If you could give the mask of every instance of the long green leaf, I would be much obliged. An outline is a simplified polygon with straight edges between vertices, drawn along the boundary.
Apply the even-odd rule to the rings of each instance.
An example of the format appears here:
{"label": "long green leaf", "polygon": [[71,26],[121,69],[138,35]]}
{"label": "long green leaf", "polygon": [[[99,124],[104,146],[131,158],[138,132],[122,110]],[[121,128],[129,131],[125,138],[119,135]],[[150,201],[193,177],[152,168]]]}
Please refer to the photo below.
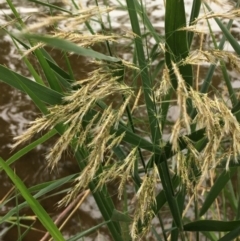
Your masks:
{"label": "long green leaf", "polygon": [[[238,55],[240,55],[240,46],[236,38],[234,38],[234,37],[228,29],[218,18],[214,18],[214,19],[222,31],[222,32],[233,48]],[[205,2],[204,3],[205,5],[209,11],[213,12],[209,5]]]}
{"label": "long green leaf", "polygon": [[230,170],[228,171],[224,170],[214,183],[214,184],[211,188],[203,204],[199,214],[201,216],[205,214],[208,210],[217,197],[230,179],[236,172],[237,170],[237,168],[230,168]]}
{"label": "long green leaf", "polygon": [[41,65],[41,69],[43,70],[45,76],[48,83],[51,88],[52,89],[60,93],[62,93],[63,92],[55,74],[50,67],[48,63],[44,57],[41,50],[40,49],[36,49],[34,52],[38,60],[40,65]]}
{"label": "long green leaf", "polygon": [[[200,0],[193,0],[192,9],[190,17],[190,25],[193,25],[193,21],[198,17],[200,10],[202,1]],[[188,32],[188,43],[190,47],[191,45],[194,34],[193,32]]]}
{"label": "long green leaf", "polygon": [[[184,2],[183,0],[166,0],[165,24],[166,51],[165,56],[165,60],[169,70],[170,70],[171,80],[174,89],[176,89],[178,84],[177,83],[177,78],[174,73],[172,66],[172,62],[177,63],[186,58],[189,52],[189,48],[188,44],[187,33],[186,31],[179,31],[180,28],[186,27],[186,20]],[[179,70],[184,80],[186,81],[187,85],[192,86],[193,81],[192,78],[193,74],[191,65],[188,64],[184,66],[179,66]]]}
{"label": "long green leaf", "polygon": [[[45,134],[41,137],[20,150],[12,156],[5,162],[9,165],[13,163],[21,157],[26,154],[33,149],[38,145],[39,145],[43,143],[55,135],[56,135],[57,131],[54,129]],[[1,172],[1,167],[0,170]]]}
{"label": "long green leaf", "polygon": [[157,43],[159,43],[163,41],[163,40],[159,35],[159,34],[153,26],[151,21],[148,16],[148,15],[141,6],[139,2],[140,1],[134,0],[135,8],[147,28],[150,32],[151,36],[153,36],[153,37]]}
{"label": "long green leaf", "polygon": [[[39,198],[48,193],[60,187],[64,184],[75,178],[76,178],[76,174],[74,174],[69,176],[56,180],[39,184],[35,186],[28,188],[29,192],[34,192],[39,191],[32,197],[35,199]],[[26,201],[18,205],[18,207],[16,207],[12,208],[9,212],[0,219],[0,224],[5,222],[7,220],[17,212],[17,210],[20,210],[28,206],[28,204]]]}
{"label": "long green leaf", "polygon": [[208,220],[200,220],[198,221],[192,222],[185,225],[184,226],[184,231],[209,231],[226,232],[231,231],[235,229],[235,228],[239,228],[240,224],[240,221],[226,221]]}
{"label": "long green leaf", "polygon": [[53,222],[45,210],[39,203],[36,199],[34,199],[27,188],[21,180],[5,162],[1,157],[0,159],[0,165],[4,170],[17,188],[18,188],[21,194],[28,203],[30,207],[37,216],[40,221],[46,229],[51,235],[54,239],[59,241],[63,241],[65,240],[59,230]]}
{"label": "long green leaf", "polygon": [[58,6],[51,4],[41,1],[35,0],[28,0],[29,2],[33,2],[38,4],[41,5],[48,7],[51,9],[60,10],[58,11],[65,12],[71,14],[72,14],[72,12],[67,10],[67,9],[62,8]]}
{"label": "long green leaf", "polygon": [[12,78],[16,80],[22,88],[24,91],[31,99],[41,112],[45,115],[48,113],[48,110],[45,104],[38,98],[34,92],[32,92],[32,90],[28,88],[29,87],[22,82],[20,80],[15,74],[12,74]]}
{"label": "long green leaf", "polygon": [[110,221],[111,220],[107,221],[106,221],[99,224],[93,227],[78,234],[77,234],[73,237],[67,240],[68,241],[75,241],[79,240],[84,237],[92,233],[93,232],[97,231],[99,228],[109,223]]}
{"label": "long green leaf", "polygon": [[[25,85],[40,99],[44,102],[52,105],[61,104],[63,95],[57,92],[37,83],[19,74],[18,74],[2,65],[0,65],[0,80],[13,87],[24,92],[25,92],[23,88],[19,82],[19,80]],[[14,74],[17,78],[13,78]]]}
{"label": "long green leaf", "polygon": [[71,52],[76,54],[88,57],[96,58],[97,59],[104,60],[112,62],[117,62],[121,61],[120,59],[102,54],[91,49],[86,49],[79,46],[67,40],[62,39],[50,36],[45,36],[34,34],[23,34],[23,38],[24,37],[28,39],[31,39],[43,42],[50,46],[63,50],[67,52]]}
{"label": "long green leaf", "polygon": [[230,232],[228,233],[218,240],[219,241],[230,241],[240,236],[240,227],[238,227],[236,228]]}
{"label": "long green leaf", "polygon": [[218,240],[217,235],[213,232],[201,232],[211,241],[217,241]]}

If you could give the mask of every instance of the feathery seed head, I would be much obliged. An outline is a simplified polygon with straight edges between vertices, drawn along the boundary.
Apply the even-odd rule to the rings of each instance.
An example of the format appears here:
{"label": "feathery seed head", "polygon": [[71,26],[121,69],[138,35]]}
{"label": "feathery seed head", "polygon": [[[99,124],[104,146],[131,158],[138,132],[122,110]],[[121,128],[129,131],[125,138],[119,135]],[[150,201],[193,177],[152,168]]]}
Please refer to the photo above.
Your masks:
{"label": "feathery seed head", "polygon": [[[187,89],[184,81],[179,73],[177,66],[173,63],[172,63],[175,75],[176,75],[178,80],[177,99],[181,114],[173,127],[170,141],[172,144],[172,150],[177,153],[177,163],[179,164],[177,168],[179,174],[182,178],[183,182],[190,188],[191,180],[188,178],[192,177],[189,161],[187,163],[185,157],[179,149],[178,142],[178,138],[181,136],[187,145],[187,148],[193,157],[192,159],[197,167],[201,172],[200,183],[208,174],[209,170],[217,165],[222,159],[226,157],[226,152],[220,151],[224,148],[222,143],[224,139],[230,139],[227,153],[237,160],[237,156],[239,156],[240,150],[239,139],[240,141],[240,127],[238,122],[225,103],[215,96],[213,99],[204,94],[199,93],[191,88]],[[186,128],[190,133],[190,125],[196,123],[198,128],[205,128],[206,132],[207,144],[201,152],[197,151],[192,142],[186,137],[181,135],[181,133],[182,128]],[[187,113],[186,104],[187,97],[191,99],[197,113],[194,119],[192,121]],[[226,165],[226,169],[228,169],[229,163],[229,158]],[[218,53],[218,57],[221,57]]]}
{"label": "feathery seed head", "polygon": [[[155,190],[159,176],[157,166],[156,167],[155,163],[151,171],[143,177],[143,181],[136,195],[137,202],[135,205],[135,209],[133,221],[130,233],[133,238],[134,239],[145,234],[150,230],[151,226],[151,222],[154,216],[153,209],[156,204],[156,200],[155,197],[156,195]],[[141,231],[141,233],[138,233],[138,226],[139,222],[144,225],[142,226],[144,227]]]}

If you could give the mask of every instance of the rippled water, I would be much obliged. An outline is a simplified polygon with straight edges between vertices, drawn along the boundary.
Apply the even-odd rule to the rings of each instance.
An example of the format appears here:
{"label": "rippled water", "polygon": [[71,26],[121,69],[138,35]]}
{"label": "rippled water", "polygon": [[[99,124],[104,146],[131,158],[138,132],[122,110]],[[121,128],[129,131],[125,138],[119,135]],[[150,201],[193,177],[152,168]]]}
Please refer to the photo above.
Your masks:
{"label": "rippled water", "polygon": [[[11,152],[11,145],[13,142],[13,137],[22,133],[26,128],[28,123],[39,115],[38,111],[27,96],[15,90],[4,83],[0,83],[1,94],[0,97],[0,156],[7,160],[15,151]],[[44,157],[53,140],[45,144],[39,146],[35,149],[16,162],[14,166],[18,175],[24,180],[28,187],[41,182],[52,180],[75,173],[78,167],[70,155],[66,155],[60,163],[58,170],[51,172],[45,169],[46,163]],[[98,210],[93,198],[90,194],[63,231],[66,237],[72,234],[88,228],[99,223],[101,219],[101,215]],[[11,43],[11,39],[0,31],[1,37],[0,42],[1,46],[0,51],[0,63],[5,65],[23,75],[29,76],[29,74],[15,49]],[[156,1],[152,0],[147,3],[147,9],[154,26],[161,34],[164,29],[164,6],[163,1]],[[46,13],[46,8],[39,8],[34,4],[23,0],[14,2],[22,16],[31,16],[33,20],[36,13]],[[113,19],[112,26],[116,31],[119,29],[131,29],[126,12],[119,10],[115,10],[110,13],[110,17]],[[77,64],[74,68],[78,73],[79,78],[85,75],[88,70],[88,66],[84,58],[77,56],[72,56],[72,61]],[[55,204],[61,197],[61,195],[43,201],[43,206],[49,213],[53,213],[56,217],[63,209],[57,210]],[[12,184],[2,172],[0,178],[0,200],[2,200],[8,191],[12,188]],[[5,0],[0,1],[0,26],[5,24],[8,16],[13,17],[10,10],[7,6]],[[104,228],[98,234],[94,234],[83,240],[110,240],[110,239]],[[13,228],[1,239],[5,241],[12,241],[17,240],[17,229]],[[232,78],[234,88],[240,88],[240,83],[238,75],[233,70],[230,74]],[[32,232],[23,240],[39,240],[43,233]],[[168,115],[169,119],[173,120],[176,119],[178,110],[177,106],[172,106]],[[2,206],[0,210],[0,216],[4,215],[10,207],[15,205],[15,199],[6,206]],[[61,60],[61,54],[57,51],[52,51],[54,57],[59,60],[59,64],[62,65]],[[220,32],[218,27],[214,21],[210,23],[216,35]],[[239,28],[239,22],[235,22],[232,31],[237,35]],[[89,6],[96,1],[78,1],[83,6]],[[215,87],[220,83],[218,75],[214,75]],[[185,1],[188,11],[191,9],[191,1]],[[118,1],[111,0],[109,5],[118,5]],[[230,45],[226,43],[225,49],[231,51]],[[202,70],[202,77],[206,72],[207,68]],[[32,213],[26,210],[24,215],[29,215]],[[95,24],[95,30],[101,27],[97,24]],[[123,57],[128,58],[129,56],[126,52]],[[154,45],[154,39],[148,40]],[[224,11],[229,8],[225,4]],[[115,189],[113,188],[112,193],[115,194]],[[208,40],[204,44],[209,45]],[[35,226],[41,228],[39,224]],[[30,221],[25,223],[29,225]],[[214,5],[214,9],[218,8]]]}

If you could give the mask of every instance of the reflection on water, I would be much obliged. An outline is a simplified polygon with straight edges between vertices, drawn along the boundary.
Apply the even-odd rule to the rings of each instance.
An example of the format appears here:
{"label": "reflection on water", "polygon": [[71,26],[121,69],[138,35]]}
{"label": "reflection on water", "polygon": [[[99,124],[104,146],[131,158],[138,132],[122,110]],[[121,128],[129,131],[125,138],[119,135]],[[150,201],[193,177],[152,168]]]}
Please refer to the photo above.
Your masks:
{"label": "reflection on water", "polygon": [[[0,83],[1,94],[0,97],[0,124],[1,128],[0,137],[0,156],[7,160],[14,152],[11,152],[11,144],[14,136],[21,134],[27,126],[27,124],[38,116],[38,111],[29,98],[25,95],[3,83]],[[66,154],[60,163],[57,170],[50,173],[49,171],[45,169],[46,163],[44,156],[51,145],[53,140],[39,146],[16,162],[14,166],[17,173],[25,182],[27,186],[32,186],[39,183],[60,178],[74,173],[79,169],[71,155]],[[85,201],[71,219],[63,231],[64,235],[68,237],[73,234],[91,227],[99,223],[102,219],[94,200],[92,196],[88,195]],[[1,46],[0,51],[0,63],[5,65],[23,75],[29,76],[29,74],[12,44],[9,36],[4,35],[0,32],[1,38],[0,42]],[[164,25],[164,8],[163,1],[148,0],[148,11],[153,23],[154,27],[159,30],[159,35],[163,31]],[[35,4],[25,0],[15,2],[14,4],[18,4],[18,11],[24,16],[31,16],[34,21],[34,14],[41,12],[41,14],[47,12],[47,8],[42,7],[37,8]],[[129,29],[130,26],[126,12],[119,10],[115,10],[109,14],[113,21],[111,26],[115,29]],[[71,59],[74,64],[74,72],[77,78],[83,78],[89,69],[86,59],[78,56],[72,56]],[[42,201],[44,208],[56,218],[65,208],[57,209],[55,204],[63,197],[63,193]],[[5,174],[1,172],[0,179],[0,201],[13,186]],[[10,10],[6,5],[6,0],[0,1],[1,10],[0,13],[0,24],[4,26],[9,16],[13,17]],[[111,240],[105,229],[101,229],[101,233],[91,235],[83,240]],[[171,122],[175,120],[180,113],[176,105],[172,105],[168,114],[168,118]],[[7,241],[17,240],[17,229],[15,227],[6,234],[2,240]],[[42,232],[30,232],[23,240],[38,240],[43,236]],[[53,58],[57,60],[59,65],[65,67],[64,59],[60,52],[52,50]],[[233,88],[240,88],[240,82],[238,76],[234,71],[229,71],[233,81]],[[4,215],[11,206],[15,206],[16,200],[12,200],[7,206],[0,207],[0,216]],[[214,85],[217,87],[221,82],[218,75],[214,75]],[[94,5],[94,1],[83,1],[82,6]],[[200,82],[204,77],[208,68],[202,69],[200,77]],[[216,34],[220,31],[215,22],[211,23]],[[240,24],[236,22],[232,31],[236,34]],[[22,215],[33,215],[29,210],[23,210]],[[186,1],[187,10],[191,8],[191,1]],[[38,223],[33,227],[43,230],[40,224]],[[118,5],[118,1],[110,1],[112,5]],[[129,58],[129,54],[123,52],[123,57]],[[231,47],[226,44],[225,48],[231,52]],[[95,24],[96,30],[100,28],[99,24]],[[31,222],[27,221],[23,224],[31,225]],[[154,44],[154,40],[150,38],[149,42]],[[116,188],[113,188],[112,193],[114,196]],[[205,41],[207,48],[210,42]],[[60,5],[62,1],[54,1]],[[129,187],[129,193],[133,192]],[[170,137],[166,134],[166,138]],[[104,235],[102,239],[100,235]]]}

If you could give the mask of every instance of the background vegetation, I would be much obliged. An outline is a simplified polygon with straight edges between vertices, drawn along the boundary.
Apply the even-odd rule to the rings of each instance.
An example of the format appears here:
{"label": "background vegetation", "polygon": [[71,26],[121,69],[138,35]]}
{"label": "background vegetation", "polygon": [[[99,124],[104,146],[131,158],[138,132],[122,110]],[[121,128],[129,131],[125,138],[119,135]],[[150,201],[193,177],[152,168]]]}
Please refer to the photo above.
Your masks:
{"label": "background vegetation", "polygon": [[[15,225],[21,226],[21,217],[18,212],[25,207],[30,207],[51,237],[55,240],[78,240],[106,224],[113,240],[138,240],[142,239],[165,240],[202,240],[203,236],[208,240],[233,240],[240,235],[239,220],[240,211],[238,162],[240,151],[239,101],[237,92],[233,89],[226,65],[238,72],[240,48],[238,41],[231,33],[231,26],[239,14],[238,10],[239,2],[233,2],[231,10],[225,13],[214,13],[206,1],[193,0],[190,18],[186,20],[184,0],[168,0],[165,4],[165,35],[160,35],[154,28],[148,16],[144,1],[128,0],[115,6],[128,12],[131,29],[117,32],[111,27],[111,19],[109,13],[114,9],[108,6],[108,0],[100,4],[97,0],[94,6],[84,9],[80,7],[73,1],[65,8],[35,0],[30,1],[49,7],[50,16],[31,24],[25,24],[11,0],[6,0],[14,16],[3,28],[13,41],[34,80],[27,78],[0,64],[0,77],[2,81],[27,94],[42,113],[21,136],[15,137],[15,147],[42,133],[42,136],[26,145],[7,160],[0,159],[1,169],[9,176],[18,192],[15,197],[22,196],[25,200],[1,218],[1,223],[9,222],[11,218],[16,217]],[[56,190],[66,183],[71,183],[71,189],[65,190],[65,196],[58,204],[67,206],[82,193],[90,190],[105,221],[90,229],[82,231],[69,238],[63,237],[61,230],[52,220],[39,201],[42,196]],[[27,188],[11,167],[19,158],[54,136],[59,136],[46,157],[50,169],[56,168],[62,155],[70,147],[79,168],[76,174],[54,181]],[[85,78],[77,79],[68,56],[74,54],[85,56],[92,69]],[[205,21],[213,45],[207,49],[202,49],[202,38],[199,44],[193,46],[193,38],[201,35],[203,30],[198,22]],[[67,70],[58,65],[45,46],[60,49],[66,62]],[[227,91],[223,92],[215,89],[212,84],[212,77],[217,68],[222,71],[221,81]],[[209,19],[214,19],[222,31],[222,37],[218,44],[212,31]],[[166,117],[172,104],[177,104],[180,112],[175,121],[171,121]],[[119,203],[114,203],[109,190],[109,183],[117,183]],[[202,64],[208,64],[208,70],[203,81],[199,84],[199,69]],[[129,59],[123,59],[121,52],[123,48],[128,48],[131,55]],[[229,52],[222,50],[227,40],[235,52]],[[25,235],[33,228],[29,226],[24,233],[19,231],[19,240],[23,240]],[[39,35],[39,30],[50,25],[51,31]],[[130,197],[127,190],[131,185],[135,192],[134,197]],[[7,26],[13,26],[17,31],[9,31]],[[96,23],[101,28],[96,32],[94,27]],[[1,205],[6,205],[11,198],[7,198]],[[36,60],[37,66],[33,65],[32,57]],[[96,51],[97,46],[101,46],[102,51]],[[223,23],[225,19],[229,19],[227,25]],[[166,219],[171,220],[171,225],[167,224]],[[204,14],[199,15],[202,6]],[[154,39],[154,44],[150,44],[150,39]]]}

